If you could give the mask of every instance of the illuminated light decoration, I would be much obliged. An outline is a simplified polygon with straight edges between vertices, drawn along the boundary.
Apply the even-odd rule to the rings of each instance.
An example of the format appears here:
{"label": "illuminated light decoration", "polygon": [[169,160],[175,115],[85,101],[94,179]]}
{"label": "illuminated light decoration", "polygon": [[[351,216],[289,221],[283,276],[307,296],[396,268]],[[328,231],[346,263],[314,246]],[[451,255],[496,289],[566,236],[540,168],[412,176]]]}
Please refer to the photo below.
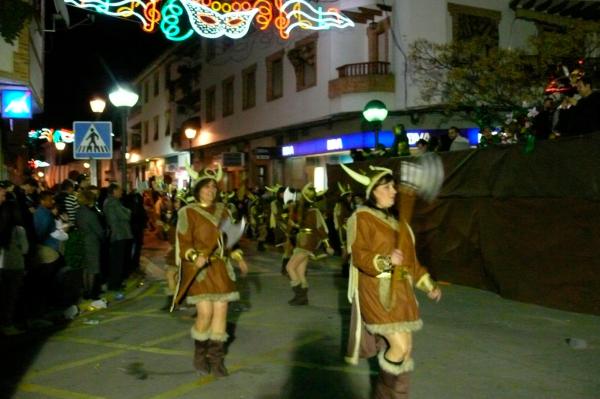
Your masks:
{"label": "illuminated light decoration", "polygon": [[[321,7],[315,8],[304,0],[289,0],[280,7],[280,12],[286,16],[290,23],[285,29],[284,34],[289,35],[290,31],[297,27],[310,30],[325,30],[333,27],[342,29],[348,27],[353,27],[354,23],[348,18],[340,13],[337,9],[331,8],[324,12]],[[287,11],[290,7],[291,11]]]}
{"label": "illuminated light decoration", "polygon": [[79,8],[91,10],[105,15],[124,18],[128,18],[132,17],[138,19],[142,24],[143,30],[147,32],[152,32],[156,30],[156,25],[161,19],[161,13],[157,8],[157,4],[162,0],[120,0],[116,1],[104,0],[64,0],[65,4]]}
{"label": "illuminated light decoration", "polygon": [[59,142],[72,143],[74,140],[74,134],[72,130],[64,129],[55,129],[43,128],[36,130],[32,130],[28,133],[29,139],[44,139],[50,142],[54,142],[55,143]]}
{"label": "illuminated light decoration", "polygon": [[51,165],[47,162],[39,160],[34,160],[32,159],[28,161],[28,166],[32,169],[47,167]]}
{"label": "illuminated light decoration", "polygon": [[[258,9],[253,9],[246,11],[226,11],[231,9],[231,4],[227,3],[212,2],[211,7],[206,6],[192,0],[180,0],[186,10],[188,15],[189,21],[193,29],[201,36],[208,38],[216,38],[224,36],[234,39],[240,38],[246,35],[256,14],[258,13]],[[222,14],[218,11],[222,9],[225,13]]]}
{"label": "illuminated light decoration", "polygon": [[195,32],[191,29],[189,29],[183,33],[179,25],[180,16],[182,16],[185,11],[183,7],[179,5],[177,0],[168,0],[162,9],[162,19],[160,27],[166,38],[173,41],[182,41],[187,39]]}
{"label": "illuminated light decoration", "polygon": [[257,0],[251,1],[247,0],[230,2],[209,0],[65,0],[65,4],[116,17],[140,20],[145,32],[154,32],[158,25],[166,38],[173,41],[182,41],[191,37],[194,33],[207,38],[216,38],[224,36],[234,39],[241,38],[247,34],[254,18],[260,30],[265,30],[272,25],[283,39],[288,39],[290,31],[296,28],[315,30],[352,27],[354,23],[335,8],[314,7],[305,0]]}
{"label": "illuminated light decoration", "polygon": [[272,22],[273,18],[273,6],[270,0],[257,0],[254,4],[254,8],[258,10],[258,13],[256,17],[256,22],[259,26],[259,30],[266,30]]}

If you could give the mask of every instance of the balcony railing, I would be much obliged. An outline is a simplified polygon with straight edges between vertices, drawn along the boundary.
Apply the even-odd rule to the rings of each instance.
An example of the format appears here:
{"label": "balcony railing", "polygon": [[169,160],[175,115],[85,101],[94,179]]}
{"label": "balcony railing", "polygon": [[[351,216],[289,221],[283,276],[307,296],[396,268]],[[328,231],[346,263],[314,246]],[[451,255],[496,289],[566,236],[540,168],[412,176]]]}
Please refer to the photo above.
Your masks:
{"label": "balcony railing", "polygon": [[348,64],[341,66],[337,68],[339,78],[355,76],[380,75],[386,75],[390,74],[390,62],[378,62],[366,62],[362,63]]}

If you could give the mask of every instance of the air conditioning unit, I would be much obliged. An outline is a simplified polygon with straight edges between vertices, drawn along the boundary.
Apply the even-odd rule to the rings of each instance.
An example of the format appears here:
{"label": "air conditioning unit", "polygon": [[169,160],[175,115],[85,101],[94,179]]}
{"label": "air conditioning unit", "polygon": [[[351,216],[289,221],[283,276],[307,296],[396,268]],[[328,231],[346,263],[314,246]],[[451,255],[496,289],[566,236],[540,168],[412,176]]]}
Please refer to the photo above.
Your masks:
{"label": "air conditioning unit", "polygon": [[225,152],[221,154],[222,166],[225,167],[243,167],[245,164],[245,154],[242,152]]}

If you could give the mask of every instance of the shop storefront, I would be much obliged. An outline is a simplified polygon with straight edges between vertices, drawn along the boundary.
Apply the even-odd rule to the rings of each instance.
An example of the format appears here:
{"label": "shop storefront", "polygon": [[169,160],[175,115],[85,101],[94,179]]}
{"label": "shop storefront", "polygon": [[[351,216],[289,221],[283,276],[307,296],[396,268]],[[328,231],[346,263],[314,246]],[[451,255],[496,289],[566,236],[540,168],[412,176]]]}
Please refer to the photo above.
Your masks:
{"label": "shop storefront", "polygon": [[[375,145],[375,131],[367,132],[354,132],[290,143],[278,147],[280,156],[285,159],[284,166],[285,171],[283,184],[300,187],[308,181],[313,181],[316,187],[327,187],[326,175],[323,171],[327,164],[349,163],[353,161],[352,152],[365,149],[373,149]],[[415,148],[418,140],[423,139],[428,141],[435,137],[439,138],[448,134],[446,129],[409,129],[407,133],[410,148]],[[394,140],[394,133],[389,130],[378,131],[378,143],[388,148],[392,147]],[[461,134],[468,139],[471,146],[475,147],[479,141],[479,128],[474,128],[461,129]]]}

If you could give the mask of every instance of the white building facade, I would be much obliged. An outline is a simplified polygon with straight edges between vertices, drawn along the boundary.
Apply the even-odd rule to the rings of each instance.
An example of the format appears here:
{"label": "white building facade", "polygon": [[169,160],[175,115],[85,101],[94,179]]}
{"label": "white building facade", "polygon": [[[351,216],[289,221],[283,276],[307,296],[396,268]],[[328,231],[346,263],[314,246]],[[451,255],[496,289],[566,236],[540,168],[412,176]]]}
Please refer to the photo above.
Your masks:
{"label": "white building facade", "polygon": [[[381,129],[382,142],[389,144],[392,127],[401,122],[411,133],[414,142],[422,131],[447,129],[452,123],[467,128],[464,122],[442,118],[420,99],[419,88],[411,80],[408,56],[410,44],[420,38],[444,44],[473,30],[469,24],[497,35],[499,45],[505,47],[521,47],[536,30],[535,22],[519,18],[506,0],[463,0],[451,2],[443,0],[402,0],[378,2],[354,0],[326,4],[337,7],[354,21],[355,27],[320,31],[293,30],[288,40],[281,40],[275,32],[255,31],[240,39],[202,39],[199,48],[182,58],[175,50],[162,57],[135,80],[144,94],[147,90],[145,86],[158,79],[159,93],[141,104],[141,113],[130,118],[129,125],[141,131],[140,159],[174,157],[177,150],[185,154],[188,144],[182,129],[191,124],[198,132],[192,143],[197,168],[221,161],[228,173],[224,188],[231,189],[246,184],[250,186],[280,183],[299,187],[314,179],[316,169],[334,163],[350,161],[350,149],[373,142],[373,128],[364,123],[361,113],[366,103],[373,99],[383,100],[390,112]],[[181,87],[185,88],[192,101],[181,102]],[[165,132],[168,119],[172,130],[170,138]],[[189,73],[184,78],[178,72],[182,67]],[[163,88],[171,90],[171,94],[160,94]]]}

